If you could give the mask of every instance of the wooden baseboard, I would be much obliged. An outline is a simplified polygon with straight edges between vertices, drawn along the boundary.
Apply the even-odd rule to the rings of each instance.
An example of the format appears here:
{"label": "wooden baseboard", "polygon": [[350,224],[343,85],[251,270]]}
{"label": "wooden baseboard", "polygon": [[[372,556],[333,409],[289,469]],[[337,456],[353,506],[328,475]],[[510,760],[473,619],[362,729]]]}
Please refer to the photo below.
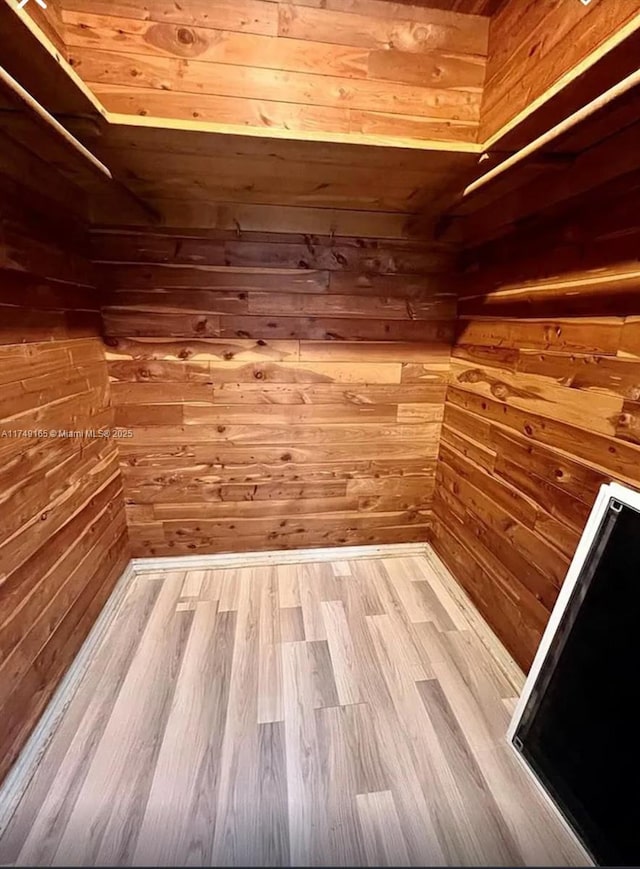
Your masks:
{"label": "wooden baseboard", "polygon": [[294,550],[282,550],[255,552],[149,558],[134,558],[131,563],[136,574],[161,570],[220,569],[226,568],[262,566],[272,564],[290,564],[310,562],[380,558],[398,556],[424,555],[429,545],[425,543],[409,543],[336,547]]}

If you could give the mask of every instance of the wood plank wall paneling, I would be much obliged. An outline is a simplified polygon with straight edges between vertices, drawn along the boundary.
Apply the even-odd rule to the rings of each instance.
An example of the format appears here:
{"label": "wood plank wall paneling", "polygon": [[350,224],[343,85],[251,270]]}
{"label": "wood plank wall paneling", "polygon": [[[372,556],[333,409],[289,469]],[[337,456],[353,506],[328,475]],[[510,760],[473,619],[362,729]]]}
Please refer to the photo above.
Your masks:
{"label": "wood plank wall paneling", "polygon": [[[468,14],[493,16],[507,0],[425,0],[427,1],[423,4],[433,8],[448,9],[448,10]],[[405,0],[400,1],[405,3]]]}
{"label": "wood plank wall paneling", "polygon": [[477,191],[470,201],[458,207],[446,237],[453,240],[464,239],[468,245],[478,246],[492,239],[511,234],[514,226],[521,226],[532,220],[540,226],[542,214],[546,222],[553,221],[566,236],[567,230],[562,221],[575,221],[577,201],[589,211],[593,220],[601,221],[603,216],[600,212],[602,197],[606,196],[609,207],[619,211],[622,205],[635,205],[632,193],[640,186],[640,170],[638,164],[638,146],[640,142],[640,124],[637,120],[640,104],[637,94],[633,93],[603,112],[606,118],[590,124],[592,136],[590,140],[587,123],[568,137],[567,150],[571,151],[571,138],[577,143],[574,153],[568,160],[561,158],[554,166],[552,154],[548,164],[541,166],[532,161],[524,163]]}
{"label": "wood plank wall paneling", "polygon": [[59,52],[64,56],[66,53],[66,47],[64,39],[64,25],[62,19],[62,13],[60,0],[47,0],[45,7],[36,2],[32,2],[25,7],[25,14],[29,15]]}
{"label": "wood plank wall paneling", "polygon": [[[429,225],[434,226],[444,207],[472,179],[478,156],[468,152],[364,144],[273,139],[269,137],[127,125],[110,125],[103,135],[92,142],[93,151],[140,196],[154,206],[162,216],[163,225],[186,228],[317,235],[399,239],[407,237],[406,225],[410,216],[420,215],[422,237],[431,237]],[[121,203],[106,203],[104,197],[93,203],[94,222],[99,225],[131,225],[129,219],[123,219]],[[148,225],[148,217],[141,216],[132,222],[142,226]]]}
{"label": "wood plank wall paneling", "polygon": [[[129,557],[121,477],[115,441],[100,438],[50,437],[50,430],[83,431],[113,424],[103,346],[99,336],[100,308],[87,257],[87,236],[77,216],[66,213],[63,202],[41,197],[0,172],[0,524],[0,781],[8,771],[96,618]],[[60,191],[56,174],[49,171],[48,196]],[[38,167],[31,161],[25,182],[38,177]],[[74,191],[67,186],[66,199],[72,203]]]}
{"label": "wood plank wall paneling", "polygon": [[640,227],[635,191],[627,202],[606,199],[606,188],[582,203],[572,218],[565,216],[547,225],[542,222],[469,254],[470,266],[461,299],[438,465],[433,530],[437,550],[523,668],[529,666],[600,484],[613,480],[640,488],[640,269],[637,255]]}
{"label": "wood plank wall paneling", "polygon": [[638,4],[627,0],[593,0],[586,6],[580,2],[554,2],[550,0],[535,2],[512,1],[504,4],[491,20],[489,39],[489,56],[482,104],[479,140],[484,142],[552,87],[565,75],[639,13]]}
{"label": "wood plank wall paneling", "polygon": [[455,308],[455,295],[446,277],[445,252],[406,242],[250,234],[135,234],[95,230],[93,251],[111,295],[103,314],[116,422],[133,434],[119,442],[133,554],[144,556],[425,540],[430,520],[435,466]]}
{"label": "wood plank wall paneling", "polygon": [[253,0],[189,0],[178,5],[154,0],[143,7],[127,0],[64,0],[63,16],[68,55],[73,65],[110,111],[294,130],[373,134],[415,138],[472,141],[476,139],[488,41],[488,19],[449,11],[369,0],[356,4],[340,0],[324,5]]}

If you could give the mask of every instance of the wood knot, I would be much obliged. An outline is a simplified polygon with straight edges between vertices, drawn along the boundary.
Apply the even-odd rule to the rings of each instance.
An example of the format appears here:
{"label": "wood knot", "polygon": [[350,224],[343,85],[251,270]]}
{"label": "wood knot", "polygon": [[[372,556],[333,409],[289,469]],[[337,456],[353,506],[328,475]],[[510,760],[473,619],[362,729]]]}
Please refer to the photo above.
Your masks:
{"label": "wood knot", "polygon": [[472,369],[465,372],[459,376],[459,381],[469,383],[479,383],[482,379],[482,371],[479,369]]}
{"label": "wood knot", "polygon": [[177,31],[177,38],[180,43],[184,45],[191,45],[195,42],[195,38],[193,32],[187,28],[181,26]]}
{"label": "wood knot", "polygon": [[492,394],[497,398],[504,401],[508,398],[509,394],[508,388],[505,384],[501,383],[496,383],[492,385],[491,390]]}

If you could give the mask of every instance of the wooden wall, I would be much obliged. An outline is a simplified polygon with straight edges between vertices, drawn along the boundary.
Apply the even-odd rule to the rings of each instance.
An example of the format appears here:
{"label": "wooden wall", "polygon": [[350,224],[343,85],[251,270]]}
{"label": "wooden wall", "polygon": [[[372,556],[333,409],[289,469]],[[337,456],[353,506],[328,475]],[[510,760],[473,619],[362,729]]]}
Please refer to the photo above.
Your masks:
{"label": "wooden wall", "polygon": [[46,0],[46,9],[37,2],[32,2],[23,7],[24,11],[23,15],[32,19],[45,34],[50,41],[63,56],[66,54],[66,46],[64,40],[64,25],[62,19],[61,5],[60,0]]}
{"label": "wooden wall", "polygon": [[578,0],[536,0],[530,3],[523,0],[507,0],[491,20],[489,43],[489,52],[479,134],[480,141],[485,141],[557,83],[569,72],[640,12],[637,3],[632,0],[593,0],[586,6]]}
{"label": "wooden wall", "polygon": [[254,233],[129,234],[105,230],[94,234],[94,255],[101,264],[102,282],[113,291],[104,321],[116,423],[133,433],[119,442],[131,539],[135,556],[200,553],[425,540],[430,520],[436,457],[455,308],[453,289],[442,275],[450,263],[446,252],[417,243]]}
{"label": "wooden wall", "polygon": [[600,484],[613,479],[640,488],[640,290],[638,197],[640,178],[625,177],[624,194],[609,184],[580,201],[575,210],[535,224],[473,252],[459,305],[459,319],[446,404],[437,479],[434,530],[435,547],[522,666],[529,666]]}
{"label": "wooden wall", "polygon": [[[7,772],[84,639],[129,557],[116,444],[109,439],[52,437],[48,432],[92,429],[112,425],[108,381],[99,327],[99,304],[86,255],[88,239],[77,214],[69,213],[67,203],[82,203],[81,191],[69,187],[46,165],[2,137],[0,155],[0,721],[0,780]],[[35,193],[39,184],[48,196]]]}
{"label": "wooden wall", "polygon": [[152,0],[143,6],[132,0],[64,0],[63,16],[69,59],[109,111],[116,112],[313,132],[358,133],[412,138],[475,141],[486,59],[488,18],[377,0],[334,0],[326,4],[264,0],[217,0],[210,2],[191,0],[169,7],[163,0]]}
{"label": "wooden wall", "polygon": [[[433,8],[447,9],[453,11],[469,14],[490,16],[495,14],[498,10],[507,0],[429,0],[423,4]],[[406,2],[406,0],[401,0],[401,2]]]}

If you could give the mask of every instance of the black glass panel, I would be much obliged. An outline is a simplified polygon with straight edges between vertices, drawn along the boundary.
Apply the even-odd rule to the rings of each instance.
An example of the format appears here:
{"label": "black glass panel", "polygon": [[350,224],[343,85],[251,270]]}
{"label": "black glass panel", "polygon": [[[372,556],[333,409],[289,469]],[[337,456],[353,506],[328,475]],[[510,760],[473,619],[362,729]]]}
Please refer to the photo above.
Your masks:
{"label": "black glass panel", "polygon": [[570,601],[516,735],[516,744],[558,805],[597,862],[610,865],[640,865],[640,744],[638,736],[640,689],[640,513],[619,505],[610,507]]}

